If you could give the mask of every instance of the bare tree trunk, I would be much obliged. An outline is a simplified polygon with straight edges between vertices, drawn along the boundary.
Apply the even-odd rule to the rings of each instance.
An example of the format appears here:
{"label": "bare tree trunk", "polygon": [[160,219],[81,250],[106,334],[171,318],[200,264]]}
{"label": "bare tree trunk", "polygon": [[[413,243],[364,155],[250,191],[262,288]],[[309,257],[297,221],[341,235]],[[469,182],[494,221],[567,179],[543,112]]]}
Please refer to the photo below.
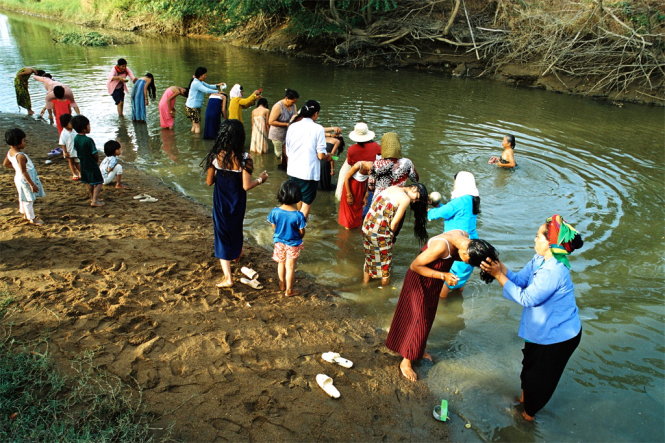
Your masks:
{"label": "bare tree trunk", "polygon": [[456,0],[447,23],[443,31],[442,32],[442,36],[446,36],[449,32],[450,28],[451,28],[458,13],[460,6],[461,0]]}

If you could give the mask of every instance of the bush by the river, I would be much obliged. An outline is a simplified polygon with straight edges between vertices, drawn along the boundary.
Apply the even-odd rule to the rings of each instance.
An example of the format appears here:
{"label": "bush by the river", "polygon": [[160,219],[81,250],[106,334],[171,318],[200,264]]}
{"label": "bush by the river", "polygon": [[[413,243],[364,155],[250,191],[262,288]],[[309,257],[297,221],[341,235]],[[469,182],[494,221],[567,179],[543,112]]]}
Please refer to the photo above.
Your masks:
{"label": "bush by the river", "polygon": [[58,43],[82,46],[101,47],[105,46],[132,43],[131,41],[125,38],[121,39],[94,31],[90,32],[65,32],[67,33],[60,32],[54,33],[53,40]]}

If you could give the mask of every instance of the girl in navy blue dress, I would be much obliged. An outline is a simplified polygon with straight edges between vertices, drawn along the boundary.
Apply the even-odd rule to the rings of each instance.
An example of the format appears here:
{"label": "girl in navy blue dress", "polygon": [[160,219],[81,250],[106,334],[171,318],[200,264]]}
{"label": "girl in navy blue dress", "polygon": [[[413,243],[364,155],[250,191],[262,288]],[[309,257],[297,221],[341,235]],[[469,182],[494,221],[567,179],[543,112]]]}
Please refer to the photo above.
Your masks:
{"label": "girl in navy blue dress", "polygon": [[215,142],[202,164],[206,172],[206,184],[210,186],[214,185],[213,200],[214,249],[215,257],[219,258],[223,273],[223,278],[216,287],[229,287],[233,286],[230,262],[239,258],[241,254],[243,242],[243,226],[246,204],[246,191],[259,185],[267,180],[268,175],[264,170],[257,179],[252,179],[253,162],[248,153],[244,152],[245,134],[243,124],[237,120],[226,120],[221,123],[219,132]]}

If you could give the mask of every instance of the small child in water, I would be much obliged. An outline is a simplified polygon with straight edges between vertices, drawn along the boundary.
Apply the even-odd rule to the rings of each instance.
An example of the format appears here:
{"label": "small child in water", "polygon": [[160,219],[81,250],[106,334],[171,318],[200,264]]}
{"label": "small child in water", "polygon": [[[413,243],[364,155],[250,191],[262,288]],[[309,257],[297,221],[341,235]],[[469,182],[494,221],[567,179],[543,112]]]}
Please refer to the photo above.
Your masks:
{"label": "small child in water", "polygon": [[277,199],[281,206],[273,208],[267,218],[275,230],[273,238],[274,244],[273,258],[278,264],[279,289],[285,292],[286,296],[298,295],[293,289],[294,277],[296,262],[303,247],[303,238],[305,234],[306,218],[296,207],[302,198],[301,191],[295,182],[288,180],[283,182],[278,192]]}
{"label": "small child in water", "polygon": [[504,136],[502,143],[503,151],[500,157],[492,156],[487,163],[491,164],[495,164],[499,167],[506,168],[513,168],[517,166],[514,158],[515,138],[512,134],[508,134]]}
{"label": "small child in water", "polygon": [[59,121],[63,129],[59,138],[59,145],[64,157],[67,161],[72,175],[72,180],[79,181],[81,174],[77,154],[74,148],[74,138],[76,137],[76,133],[73,129],[71,122],[72,118],[71,114],[64,114],[60,116]]}
{"label": "small child in water", "polygon": [[27,155],[21,151],[26,148],[26,134],[20,128],[14,128],[5,132],[5,141],[10,147],[6,157],[3,162],[4,167],[12,166],[15,171],[14,183],[18,192],[19,207],[19,211],[28,222],[37,225],[42,225],[43,221],[35,217],[33,204],[36,198],[46,196],[43,187],[33,163]]}
{"label": "small child in water", "polygon": [[122,154],[122,148],[119,142],[113,140],[109,140],[104,145],[104,152],[106,156],[102,161],[99,167],[104,181],[103,184],[108,185],[115,181],[115,188],[127,188],[127,186],[122,184],[122,179],[123,169],[118,157]]}
{"label": "small child in water", "polygon": [[94,141],[86,135],[90,132],[90,122],[84,115],[77,115],[72,118],[71,124],[77,133],[74,139],[74,147],[80,160],[81,178],[81,182],[85,183],[89,186],[90,198],[90,205],[94,207],[99,207],[104,205],[103,201],[98,198],[104,182],[98,163],[98,153]]}

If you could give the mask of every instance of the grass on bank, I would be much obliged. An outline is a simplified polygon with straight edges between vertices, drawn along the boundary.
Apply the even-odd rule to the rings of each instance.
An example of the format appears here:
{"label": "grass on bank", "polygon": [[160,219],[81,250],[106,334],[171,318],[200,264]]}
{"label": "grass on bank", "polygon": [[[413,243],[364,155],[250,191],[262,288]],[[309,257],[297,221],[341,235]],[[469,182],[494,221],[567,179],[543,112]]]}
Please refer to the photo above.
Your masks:
{"label": "grass on bank", "polygon": [[52,35],[53,40],[58,43],[80,46],[101,47],[113,45],[119,45],[131,43],[131,39],[124,38],[120,39],[107,34],[103,34],[95,31],[87,32],[60,32],[54,31]]}
{"label": "grass on bank", "polygon": [[[43,348],[44,342],[28,345],[15,342],[3,329],[0,341],[0,441],[74,441],[78,442],[141,441],[151,441],[152,437],[148,425],[148,416],[142,410],[141,404],[128,396],[119,378],[95,371],[92,361],[93,353],[86,353],[72,362],[71,375],[64,375],[55,369],[47,353],[38,353],[37,348]],[[13,301],[6,292],[0,292],[0,326],[6,329],[4,318]]]}

